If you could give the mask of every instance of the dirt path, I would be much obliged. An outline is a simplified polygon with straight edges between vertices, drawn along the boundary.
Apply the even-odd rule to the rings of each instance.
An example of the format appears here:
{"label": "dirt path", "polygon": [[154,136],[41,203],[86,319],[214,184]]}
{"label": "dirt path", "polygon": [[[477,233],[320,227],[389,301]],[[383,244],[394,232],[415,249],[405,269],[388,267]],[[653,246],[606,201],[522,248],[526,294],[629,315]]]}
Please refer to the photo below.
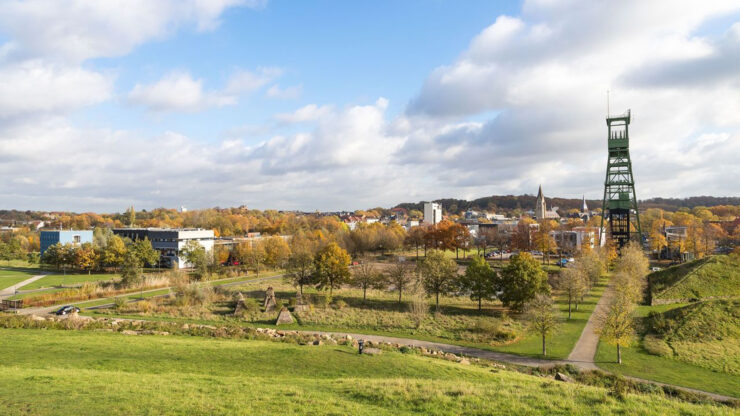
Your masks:
{"label": "dirt path", "polygon": [[599,336],[596,332],[597,318],[607,307],[614,294],[613,286],[610,283],[599,300],[584,328],[579,339],[568,357],[568,361],[577,365],[583,369],[594,370],[599,369],[596,365],[594,361],[598,346],[599,340]]}
{"label": "dirt path", "polygon": [[34,282],[48,275],[50,273],[45,273],[33,276],[32,277],[2,290],[0,290],[0,300],[11,296],[15,294],[18,289],[24,286]]}

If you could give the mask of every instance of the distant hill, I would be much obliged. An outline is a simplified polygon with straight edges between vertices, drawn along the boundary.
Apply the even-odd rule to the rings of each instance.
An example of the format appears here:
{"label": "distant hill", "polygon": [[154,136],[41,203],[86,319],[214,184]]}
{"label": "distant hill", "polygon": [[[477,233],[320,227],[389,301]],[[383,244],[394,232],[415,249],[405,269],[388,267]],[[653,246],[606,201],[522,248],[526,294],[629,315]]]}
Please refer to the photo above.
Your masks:
{"label": "distant hill", "polygon": [[675,266],[648,275],[650,299],[651,305],[659,304],[685,302],[694,299],[704,299],[735,296],[740,296],[740,261],[736,256],[717,255]]}
{"label": "distant hill", "polygon": [[[489,196],[471,200],[448,198],[433,201],[441,203],[445,212],[455,213],[469,209],[497,211],[526,210],[534,209],[536,201],[536,195],[517,195]],[[639,201],[640,209],[659,208],[669,211],[675,211],[681,208],[693,208],[697,206],[711,207],[721,205],[740,205],[740,197],[722,197],[699,196],[686,198],[655,198]],[[574,198],[545,197],[549,207],[557,207],[561,210],[580,209],[582,205],[582,199]],[[423,201],[414,203],[407,202],[396,205],[401,208],[423,210]],[[602,205],[602,200],[587,199],[587,203],[590,209],[600,209]]]}

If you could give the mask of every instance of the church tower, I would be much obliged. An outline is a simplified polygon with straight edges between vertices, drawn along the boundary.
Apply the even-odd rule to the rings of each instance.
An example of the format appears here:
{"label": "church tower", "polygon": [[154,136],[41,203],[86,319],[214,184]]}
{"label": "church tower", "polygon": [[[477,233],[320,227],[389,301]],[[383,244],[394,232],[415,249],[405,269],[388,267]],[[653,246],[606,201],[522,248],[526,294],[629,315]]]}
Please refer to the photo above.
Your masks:
{"label": "church tower", "polygon": [[546,218],[546,204],[541,185],[540,184],[538,193],[535,207],[534,211],[536,220],[542,220]]}

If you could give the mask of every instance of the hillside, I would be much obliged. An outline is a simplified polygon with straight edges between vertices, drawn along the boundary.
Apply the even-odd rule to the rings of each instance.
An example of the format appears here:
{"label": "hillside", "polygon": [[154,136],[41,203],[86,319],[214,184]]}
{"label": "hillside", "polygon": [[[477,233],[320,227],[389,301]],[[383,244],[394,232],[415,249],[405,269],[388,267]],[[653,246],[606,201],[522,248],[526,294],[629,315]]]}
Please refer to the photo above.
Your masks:
{"label": "hillside", "polygon": [[396,415],[419,414],[451,415],[542,414],[619,414],[641,415],[664,414],[734,414],[732,408],[690,404],[655,395],[627,394],[623,400],[610,396],[605,389],[561,382],[504,370],[468,365],[397,352],[386,352],[378,356],[357,355],[351,348],[342,346],[303,346],[285,343],[175,336],[138,336],[82,331],[1,329],[0,334],[0,353],[3,376],[0,380],[0,401],[5,415],[88,414],[277,414]]}
{"label": "hillside", "polygon": [[696,303],[662,313],[653,313],[647,319],[647,325],[650,332],[644,339],[645,348],[653,354],[675,359],[720,372],[740,375],[740,300],[714,300]]}
{"label": "hillside", "polygon": [[[509,211],[518,209],[525,210],[533,209],[536,202],[536,195],[523,194],[525,195],[509,195],[491,196],[468,200],[449,198],[438,199],[434,200],[442,205],[445,212],[457,212],[470,209],[479,210],[492,210]],[[712,207],[722,205],[740,205],[740,197],[721,197],[699,196],[701,197],[677,198],[655,198],[639,201],[640,209],[659,208],[669,211],[675,211],[681,208],[692,208],[699,206]],[[582,198],[569,198],[549,197],[545,191],[548,207],[557,207],[561,210],[566,211],[572,209],[582,209]],[[423,201],[414,203],[408,202],[398,204],[397,206],[407,209],[423,210]],[[600,209],[602,205],[602,200],[587,199],[587,204],[591,210]]]}
{"label": "hillside", "polygon": [[673,303],[698,299],[704,299],[716,297],[725,297],[740,296],[740,261],[736,256],[718,255],[667,268],[648,275],[650,299],[651,304]]}

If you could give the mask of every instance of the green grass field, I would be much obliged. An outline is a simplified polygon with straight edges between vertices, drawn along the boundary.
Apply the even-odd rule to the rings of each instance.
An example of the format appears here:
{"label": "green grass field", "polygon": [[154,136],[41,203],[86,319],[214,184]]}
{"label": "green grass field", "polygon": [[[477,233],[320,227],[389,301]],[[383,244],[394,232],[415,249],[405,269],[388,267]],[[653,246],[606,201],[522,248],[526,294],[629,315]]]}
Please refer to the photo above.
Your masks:
{"label": "green grass field", "polygon": [[87,415],[174,414],[203,415],[227,414],[334,415],[403,415],[412,414],[461,415],[558,414],[562,415],[611,414],[652,415],[659,414],[728,415],[737,413],[732,408],[709,405],[694,405],[654,395],[627,394],[623,401],[610,396],[605,389],[565,383],[518,373],[460,364],[408,354],[386,352],[379,356],[358,355],[347,346],[309,346],[263,341],[250,341],[173,336],[128,336],[115,333],[74,331],[2,329],[0,333],[0,363],[3,375],[0,379],[0,400],[3,415],[51,415],[64,414]]}
{"label": "green grass field", "polygon": [[88,282],[96,282],[101,281],[116,280],[121,277],[117,274],[51,274],[32,283],[22,287],[20,290],[29,290],[52,287],[65,286],[70,286],[79,285]]}
{"label": "green grass field", "polygon": [[0,269],[0,290],[7,288],[21,282],[34,276],[36,273],[28,271],[16,270],[12,270]]}

